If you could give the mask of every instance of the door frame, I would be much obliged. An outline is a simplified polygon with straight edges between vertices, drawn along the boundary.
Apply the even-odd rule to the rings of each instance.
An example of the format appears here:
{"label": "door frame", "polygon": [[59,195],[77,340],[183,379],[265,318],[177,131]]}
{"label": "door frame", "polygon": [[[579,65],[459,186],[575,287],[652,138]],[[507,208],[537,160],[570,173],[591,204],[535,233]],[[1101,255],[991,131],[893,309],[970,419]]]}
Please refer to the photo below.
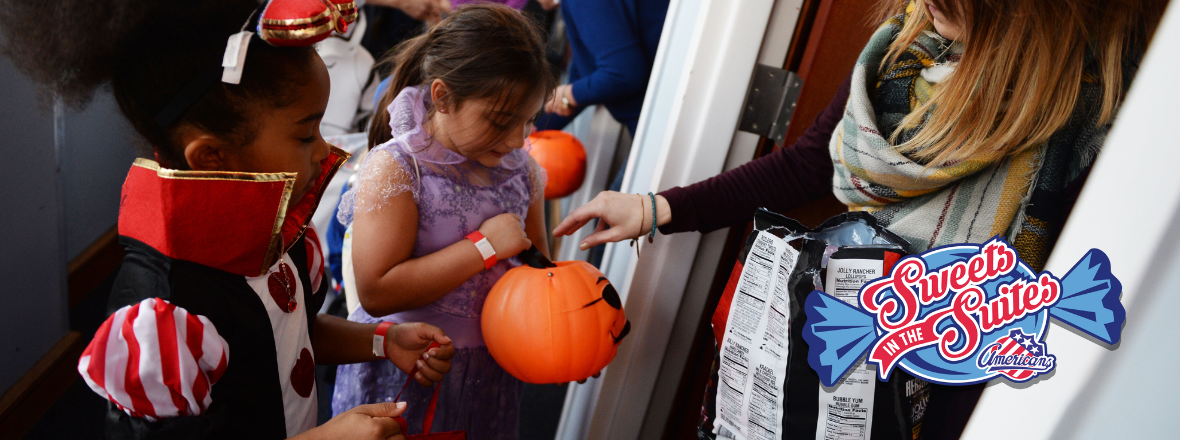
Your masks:
{"label": "door frame", "polygon": [[[760,137],[737,131],[738,121],[756,62],[782,66],[803,0],[672,0],[670,6],[623,183],[623,192],[644,194],[694,183],[751,160]],[[633,330],[601,378],[570,386],[556,439],[603,439],[646,438],[663,430],[695,332],[724,243],[727,229],[704,235],[695,232],[656,237],[654,244],[641,243],[642,259],[635,260],[635,250],[624,243],[609,244],[601,267],[618,289]]]}

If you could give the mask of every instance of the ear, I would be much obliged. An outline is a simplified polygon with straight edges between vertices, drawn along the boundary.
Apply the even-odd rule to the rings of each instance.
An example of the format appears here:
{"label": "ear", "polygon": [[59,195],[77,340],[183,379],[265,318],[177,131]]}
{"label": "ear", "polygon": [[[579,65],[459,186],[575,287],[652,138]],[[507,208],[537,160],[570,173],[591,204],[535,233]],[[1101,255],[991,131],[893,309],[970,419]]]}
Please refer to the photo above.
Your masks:
{"label": "ear", "polygon": [[449,89],[445,83],[440,79],[436,79],[431,82],[430,87],[431,97],[436,109],[444,112],[451,110],[447,101],[449,93]]}
{"label": "ear", "polygon": [[215,137],[202,133],[186,138],[183,150],[184,156],[190,168],[196,171],[225,171],[227,164],[226,150],[222,142]]}

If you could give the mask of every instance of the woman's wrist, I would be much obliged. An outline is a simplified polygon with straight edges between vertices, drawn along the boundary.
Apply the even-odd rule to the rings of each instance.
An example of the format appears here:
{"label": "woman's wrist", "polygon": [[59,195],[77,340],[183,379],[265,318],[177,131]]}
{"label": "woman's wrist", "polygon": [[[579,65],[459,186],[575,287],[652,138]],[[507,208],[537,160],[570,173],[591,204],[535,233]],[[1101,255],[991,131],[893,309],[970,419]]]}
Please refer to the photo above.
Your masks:
{"label": "woman's wrist", "polygon": [[650,226],[649,218],[647,213],[648,207],[648,202],[645,196],[641,194],[635,194],[639,199],[640,217],[639,221],[638,234],[635,239],[642,237],[648,234]]}
{"label": "woman's wrist", "polygon": [[671,211],[669,203],[662,195],[654,194],[654,204],[651,198],[651,193],[647,194],[636,194],[640,200],[640,221],[638,229],[639,233],[638,238],[652,235],[653,225],[657,228],[665,225],[671,222]]}
{"label": "woman's wrist", "polygon": [[672,221],[672,212],[669,204],[666,198],[659,194],[655,194],[656,204],[656,222],[657,226],[664,226]]}

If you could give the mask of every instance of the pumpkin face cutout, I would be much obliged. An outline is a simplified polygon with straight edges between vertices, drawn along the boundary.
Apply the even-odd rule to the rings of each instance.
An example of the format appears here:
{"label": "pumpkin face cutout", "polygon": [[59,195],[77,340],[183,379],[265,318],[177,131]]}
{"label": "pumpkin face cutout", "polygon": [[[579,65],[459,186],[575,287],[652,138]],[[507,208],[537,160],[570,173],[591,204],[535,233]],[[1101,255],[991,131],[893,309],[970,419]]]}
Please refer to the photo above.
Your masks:
{"label": "pumpkin face cutout", "polygon": [[550,263],[534,248],[521,254],[521,258],[526,264],[508,271],[493,287],[484,305],[481,324],[484,338],[490,354],[508,372],[522,381],[535,384],[562,383],[584,379],[598,372],[614,359],[618,345],[630,330],[618,293],[600,271],[584,261],[570,261]]}
{"label": "pumpkin face cutout", "polygon": [[544,193],[545,199],[555,199],[565,197],[578,190],[584,181],[586,170],[586,155],[584,147],[579,140],[570,134],[559,130],[547,130],[534,133],[528,136],[531,147],[529,153],[547,173],[547,181]]}

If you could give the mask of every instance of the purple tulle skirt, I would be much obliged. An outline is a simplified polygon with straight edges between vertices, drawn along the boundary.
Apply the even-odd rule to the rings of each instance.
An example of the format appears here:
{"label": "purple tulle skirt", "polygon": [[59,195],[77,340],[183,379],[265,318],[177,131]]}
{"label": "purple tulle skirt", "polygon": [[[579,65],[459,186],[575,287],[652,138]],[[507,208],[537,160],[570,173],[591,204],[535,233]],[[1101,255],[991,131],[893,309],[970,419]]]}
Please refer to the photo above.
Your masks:
{"label": "purple tulle skirt", "polygon": [[[457,350],[456,356],[452,360],[452,369],[445,375],[442,383],[432,432],[466,430],[468,440],[516,439],[518,435],[519,411],[522,383],[502,369],[491,357],[486,347]],[[333,416],[359,405],[393,400],[406,381],[406,374],[398,370],[387,360],[367,363],[339,365],[332,405]],[[422,434],[422,424],[433,390],[412,382],[400,399],[408,404],[405,416],[409,426],[409,434]]]}
{"label": "purple tulle skirt", "polygon": [[[523,383],[508,373],[496,363],[484,345],[478,331],[478,318],[470,319],[476,326],[464,325],[465,319],[422,309],[393,315],[379,319],[370,317],[359,307],[348,319],[359,322],[378,322],[382,320],[397,322],[425,321],[447,329],[457,348],[451,370],[445,374],[441,385],[432,432],[466,430],[468,440],[509,440],[518,438],[519,412]],[[406,382],[407,375],[387,360],[343,365],[338,367],[332,402],[333,417],[359,405],[393,401]],[[423,422],[433,390],[412,381],[400,399],[408,403],[404,416],[409,424],[409,435],[422,433]]]}

